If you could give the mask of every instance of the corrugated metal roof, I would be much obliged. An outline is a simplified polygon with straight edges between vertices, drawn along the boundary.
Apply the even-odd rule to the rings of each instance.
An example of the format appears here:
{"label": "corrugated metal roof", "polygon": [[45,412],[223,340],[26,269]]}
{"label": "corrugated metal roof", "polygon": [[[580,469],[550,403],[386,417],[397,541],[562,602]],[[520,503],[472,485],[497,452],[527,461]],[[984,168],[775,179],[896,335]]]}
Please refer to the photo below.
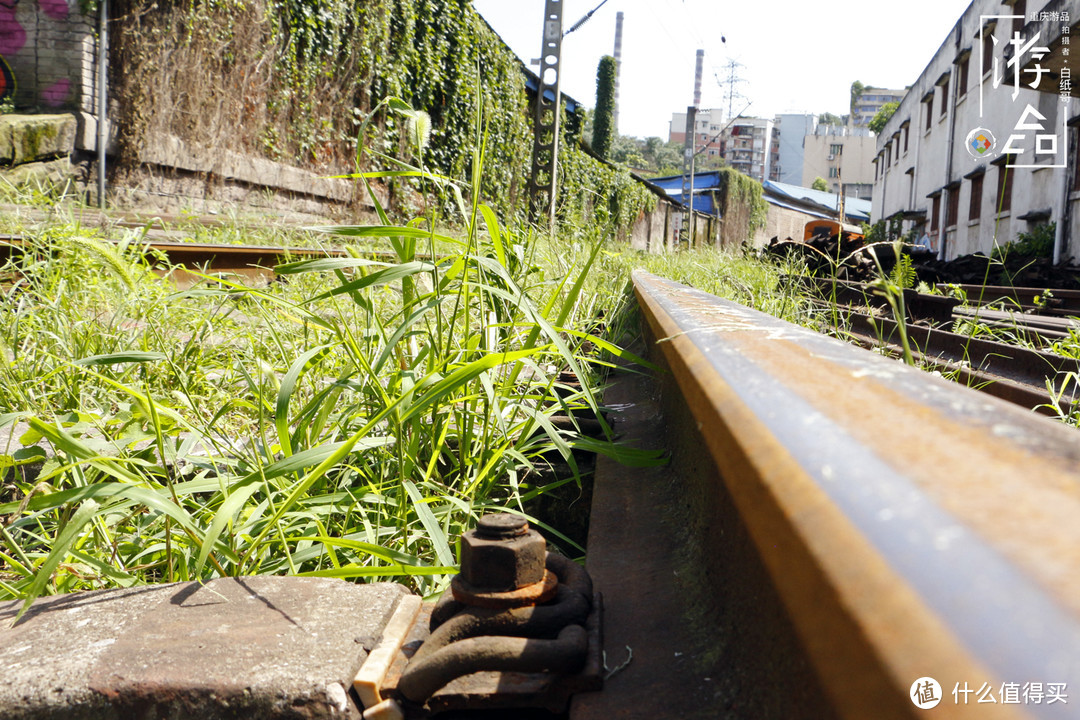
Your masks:
{"label": "corrugated metal roof", "polygon": [[[720,183],[720,171],[710,171],[708,172],[698,172],[694,173],[694,182],[695,190],[700,189],[711,189],[719,187]],[[681,192],[682,186],[682,175],[669,176],[649,179],[650,182],[666,190],[676,189]]]}
{"label": "corrugated metal roof", "polygon": [[[767,181],[762,185],[768,191],[793,199],[815,204],[836,213],[838,209],[839,196],[835,194],[780,182]],[[846,216],[850,219],[868,222],[870,218],[872,202],[848,197],[844,202]]]}

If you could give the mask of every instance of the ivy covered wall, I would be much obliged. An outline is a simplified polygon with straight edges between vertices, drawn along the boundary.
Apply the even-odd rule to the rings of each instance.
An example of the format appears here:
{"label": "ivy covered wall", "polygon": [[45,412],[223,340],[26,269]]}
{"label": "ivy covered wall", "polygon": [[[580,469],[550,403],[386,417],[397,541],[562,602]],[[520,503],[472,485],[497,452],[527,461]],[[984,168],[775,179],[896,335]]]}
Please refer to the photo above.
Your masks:
{"label": "ivy covered wall", "polygon": [[[476,107],[482,107],[486,140],[486,162],[481,194],[505,215],[521,214],[527,206],[527,175],[531,160],[531,118],[522,65],[472,8],[469,0],[161,0],[112,0],[114,19],[111,52],[113,92],[119,107],[118,139],[122,157],[134,161],[139,146],[152,136],[171,135],[202,148],[244,152],[328,174],[352,171],[356,153],[356,133],[363,118],[385,97],[393,95],[430,114],[433,128],[424,160],[431,171],[466,180],[476,143]],[[602,164],[578,149],[579,118],[566,123],[560,210],[564,219],[632,221],[650,203],[648,192],[636,186],[627,173]],[[367,149],[395,156],[407,154],[395,117],[378,118],[365,141]],[[387,163],[365,152],[364,170]]]}
{"label": "ivy covered wall", "polygon": [[769,205],[765,199],[762,185],[756,180],[730,167],[720,169],[720,185],[717,192],[717,201],[718,209],[723,219],[720,242],[722,247],[738,247],[752,238],[759,229],[765,226]]}

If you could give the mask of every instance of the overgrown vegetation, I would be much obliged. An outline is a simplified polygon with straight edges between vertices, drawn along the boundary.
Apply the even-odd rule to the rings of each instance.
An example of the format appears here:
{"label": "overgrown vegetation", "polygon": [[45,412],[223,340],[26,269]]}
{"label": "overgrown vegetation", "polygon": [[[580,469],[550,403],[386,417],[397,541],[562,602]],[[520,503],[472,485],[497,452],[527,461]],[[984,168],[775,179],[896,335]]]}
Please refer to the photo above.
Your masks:
{"label": "overgrown vegetation", "polygon": [[[254,573],[407,580],[425,595],[443,588],[455,561],[451,542],[479,515],[496,507],[521,512],[540,494],[581,481],[575,451],[601,452],[633,464],[659,461],[608,439],[589,438],[550,419],[578,406],[597,412],[597,371],[612,357],[634,359],[593,329],[623,298],[617,269],[602,252],[610,224],[553,243],[499,222],[493,209],[480,201],[480,183],[462,184],[417,168],[402,172],[451,196],[464,234],[444,235],[437,205],[410,224],[323,228],[325,233],[359,242],[346,258],[295,262],[277,268],[287,281],[255,290],[218,277],[178,294],[155,280],[133,234],[117,248],[71,228],[57,227],[39,235],[39,246],[6,269],[19,278],[3,300],[14,309],[0,320],[0,427],[19,428],[0,453],[5,469],[0,507],[0,597],[31,599],[44,592]],[[43,442],[56,452],[32,479],[10,469],[44,461]],[[369,242],[393,249],[394,262],[363,257]],[[480,180],[484,145],[478,129],[470,177]],[[576,372],[583,389],[558,386],[560,370]],[[423,164],[423,142],[410,149]],[[433,260],[437,247],[457,250]]]}
{"label": "overgrown vegetation", "polygon": [[597,72],[596,104],[594,118],[594,127],[592,139],[592,148],[600,157],[607,159],[610,153],[613,137],[618,132],[614,125],[615,97],[615,87],[617,71],[617,64],[613,57],[605,55],[599,61]]}
{"label": "overgrown vegetation", "polygon": [[891,101],[884,104],[875,114],[868,124],[868,128],[876,134],[881,133],[887,123],[895,113],[899,106],[899,102],[895,101]]}
{"label": "overgrown vegetation", "polygon": [[768,204],[764,197],[763,187],[760,182],[730,167],[724,167],[719,172],[720,182],[718,190],[718,197],[723,198],[722,207],[718,208],[719,213],[725,220],[722,230],[722,244],[737,247],[749,237],[759,228],[764,227],[768,211]]}
{"label": "overgrown vegetation", "polygon": [[1009,256],[1027,258],[1049,258],[1053,256],[1056,228],[1056,223],[1052,222],[1038,225],[1029,232],[1022,231],[1018,233],[1016,241],[1008,242],[1002,245],[995,245],[990,256],[997,261],[1002,261]]}
{"label": "overgrown vegetation", "polygon": [[[235,0],[184,0],[178,3],[153,4],[145,0],[121,0],[111,44],[113,68],[123,68],[113,80],[113,91],[120,107],[119,136],[122,157],[132,166],[145,146],[175,136],[209,161],[228,151],[252,154],[330,174],[353,171],[358,149],[367,150],[362,169],[374,167],[368,159],[383,154],[397,156],[410,150],[404,126],[392,116],[376,116],[357,147],[357,129],[382,98],[396,95],[431,118],[431,138],[424,157],[428,170],[453,179],[467,176],[482,136],[488,163],[479,192],[503,220],[517,218],[528,205],[526,194],[531,157],[531,119],[524,67],[465,0]],[[583,189],[585,199],[629,209],[619,217],[637,216],[645,195],[630,190],[629,176],[611,182],[610,169],[585,156],[569,163],[562,171],[570,184]],[[375,180],[389,187],[390,212],[408,218],[418,191],[415,179],[396,177]],[[580,141],[582,118],[573,113],[566,118],[564,148],[576,148]],[[576,200],[563,204],[563,212],[591,213],[591,205]],[[485,133],[474,133],[475,107],[483,108]],[[564,215],[559,219],[580,224],[581,216]],[[618,197],[605,196],[613,187]]]}

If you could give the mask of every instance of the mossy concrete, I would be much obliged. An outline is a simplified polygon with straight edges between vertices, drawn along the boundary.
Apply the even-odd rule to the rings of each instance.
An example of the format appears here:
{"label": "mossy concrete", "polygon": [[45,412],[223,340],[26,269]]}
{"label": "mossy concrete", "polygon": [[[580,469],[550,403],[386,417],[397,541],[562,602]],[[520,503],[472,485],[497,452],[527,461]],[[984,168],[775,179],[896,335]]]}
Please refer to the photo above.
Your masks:
{"label": "mossy concrete", "polygon": [[15,166],[38,161],[69,157],[74,149],[77,124],[75,116],[70,114],[57,114],[55,115],[0,115],[0,164]]}

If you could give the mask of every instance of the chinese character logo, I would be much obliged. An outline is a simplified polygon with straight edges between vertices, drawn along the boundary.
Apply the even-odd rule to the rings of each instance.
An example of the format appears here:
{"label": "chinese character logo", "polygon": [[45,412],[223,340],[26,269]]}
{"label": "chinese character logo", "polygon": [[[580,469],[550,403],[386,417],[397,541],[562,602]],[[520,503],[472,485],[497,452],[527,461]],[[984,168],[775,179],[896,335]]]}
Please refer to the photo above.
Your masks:
{"label": "chinese character logo", "polygon": [[976,160],[989,155],[996,145],[996,140],[991,132],[985,128],[976,128],[967,135],[966,142],[966,148],[969,154]]}
{"label": "chinese character logo", "polygon": [[936,707],[940,702],[942,698],[942,687],[934,678],[928,677],[921,677],[911,685],[910,694],[913,703],[920,709],[930,709]]}

